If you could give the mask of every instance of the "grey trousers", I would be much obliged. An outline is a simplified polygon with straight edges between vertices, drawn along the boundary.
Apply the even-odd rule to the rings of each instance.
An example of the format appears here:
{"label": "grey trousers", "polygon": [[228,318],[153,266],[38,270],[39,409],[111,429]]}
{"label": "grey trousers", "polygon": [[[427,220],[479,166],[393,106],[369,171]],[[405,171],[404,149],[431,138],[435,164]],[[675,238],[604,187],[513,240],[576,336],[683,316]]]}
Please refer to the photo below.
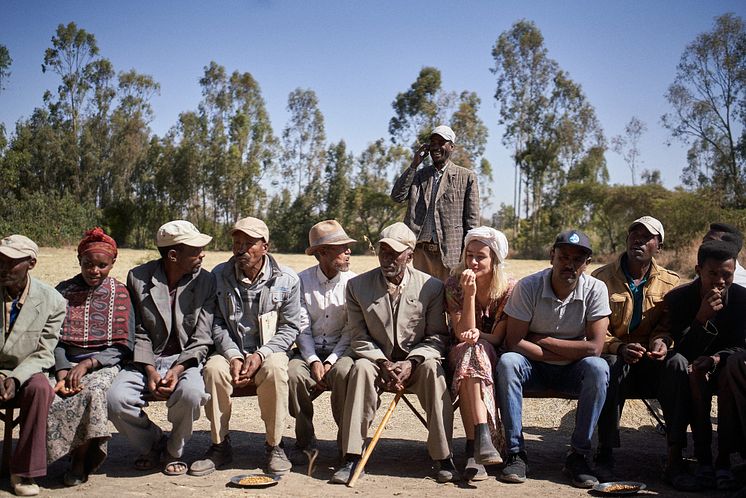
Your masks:
{"label": "grey trousers", "polygon": [[[119,433],[124,434],[139,453],[143,454],[149,451],[162,435],[162,430],[150,420],[142,409],[147,403],[143,398],[148,392],[146,375],[136,368],[129,366],[117,375],[107,395],[109,418]],[[181,457],[186,442],[191,438],[194,423],[199,417],[201,408],[210,397],[206,392],[200,369],[196,366],[186,369],[181,375],[174,391],[165,403],[168,409],[167,419],[172,423],[172,430],[167,445],[168,453],[175,457]]]}
{"label": "grey trousers", "polygon": [[[428,359],[418,366],[413,373],[406,391],[417,396],[426,413],[428,427],[427,450],[433,461],[448,458],[451,454],[451,447],[453,424],[453,411],[451,398],[443,370],[438,360]],[[342,432],[342,449],[345,454],[361,454],[367,431],[375,417],[376,410],[380,404],[380,397],[375,385],[380,370],[377,364],[366,359],[356,360],[349,377]]]}
{"label": "grey trousers", "polygon": [[[295,419],[296,446],[304,448],[313,443],[315,436],[313,421],[314,410],[312,396],[315,390],[316,383],[311,376],[310,366],[297,352],[289,362],[289,412]],[[341,447],[341,430],[344,411],[348,378],[353,365],[352,357],[342,356],[335,363],[325,377],[326,383],[331,388],[331,405],[333,417],[338,427],[337,440],[338,447]]]}

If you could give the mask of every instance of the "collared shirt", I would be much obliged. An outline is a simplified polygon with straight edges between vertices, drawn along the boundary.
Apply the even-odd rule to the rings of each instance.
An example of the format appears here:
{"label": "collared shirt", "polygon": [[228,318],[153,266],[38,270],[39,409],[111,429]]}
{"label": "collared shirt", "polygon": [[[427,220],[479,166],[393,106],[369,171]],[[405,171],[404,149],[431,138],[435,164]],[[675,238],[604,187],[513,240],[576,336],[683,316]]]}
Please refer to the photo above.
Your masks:
{"label": "collared shirt", "polygon": [[25,288],[17,299],[14,299],[8,294],[7,289],[4,289],[3,294],[5,318],[4,323],[4,334],[7,336],[10,332],[24,304],[29,292],[31,278],[27,274]]}
{"label": "collared shirt", "polygon": [[626,261],[626,257],[623,257],[621,261],[621,266],[625,276],[633,298],[633,311],[631,320],[629,326],[629,332],[636,330],[642,319],[642,313],[644,293],[644,288],[647,283],[650,271],[650,267],[638,284],[635,284],[634,279],[629,273]]}
{"label": "collared shirt", "polygon": [[349,344],[349,337],[343,339],[342,335],[346,321],[345,295],[347,282],[356,275],[353,271],[339,272],[332,279],[328,279],[318,264],[303,271],[298,275],[301,283],[301,331],[296,341],[298,345],[302,356],[309,365],[315,361],[322,361],[318,354],[326,355],[323,361],[333,365]]}
{"label": "collared shirt", "polygon": [[435,172],[431,181],[431,192],[426,217],[418,238],[418,242],[430,242],[437,243],[438,239],[434,216],[436,208],[436,200],[440,182],[448,164],[447,162],[446,164],[442,169],[434,168]]}
{"label": "collared shirt", "polygon": [[261,345],[259,342],[259,303],[261,291],[268,284],[268,277],[271,272],[269,258],[265,257],[262,269],[256,276],[253,281],[244,276],[243,272],[236,266],[236,277],[239,284],[238,288],[242,302],[241,317],[238,323],[238,332],[242,335],[243,352],[244,355],[255,352]]}
{"label": "collared shirt", "polygon": [[[591,276],[580,274],[575,289],[562,301],[555,294],[551,286],[552,267],[521,279],[517,284],[505,308],[505,313],[516,319],[529,322],[529,332],[547,335],[555,338],[569,340],[585,340],[587,322],[595,321],[611,314],[607,288],[603,282]],[[570,363],[569,361],[549,362],[561,365]]]}

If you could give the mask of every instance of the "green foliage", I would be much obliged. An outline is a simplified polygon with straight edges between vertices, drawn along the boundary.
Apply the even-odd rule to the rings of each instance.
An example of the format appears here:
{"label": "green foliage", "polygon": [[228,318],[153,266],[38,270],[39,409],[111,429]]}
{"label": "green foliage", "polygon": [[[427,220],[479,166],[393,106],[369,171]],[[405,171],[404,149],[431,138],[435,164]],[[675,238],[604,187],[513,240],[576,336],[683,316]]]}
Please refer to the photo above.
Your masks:
{"label": "green foliage", "polygon": [[4,202],[0,206],[0,234],[4,236],[19,232],[29,237],[41,246],[60,246],[77,244],[86,229],[96,226],[102,226],[100,212],[93,205],[81,203],[73,196],[68,194],[61,196],[37,192],[27,196],[17,197],[9,195],[4,198]]}
{"label": "green foliage", "polygon": [[681,178],[688,187],[712,189],[721,199],[721,206],[743,208],[746,204],[746,157],[743,153],[746,147],[746,136],[742,133],[746,122],[746,36],[746,29],[741,18],[732,14],[725,14],[715,19],[713,30],[701,34],[687,46],[678,65],[676,77],[665,96],[674,110],[664,115],[661,120],[675,138],[690,145],[688,156],[688,165]]}
{"label": "green foliage", "polygon": [[10,77],[10,73],[9,69],[13,62],[9,51],[6,46],[0,44],[0,92],[4,91],[4,82]]}
{"label": "green foliage", "polygon": [[[548,55],[541,32],[532,21],[521,20],[499,36],[492,50],[495,66],[491,69],[497,78],[495,97],[500,108],[499,124],[504,125],[503,143],[514,150],[514,159],[518,167],[515,203],[519,206],[523,203],[524,217],[531,218],[529,223],[513,224],[517,230],[529,228],[533,232],[521,239],[528,242],[540,240],[541,234],[548,231],[543,222],[552,220],[552,214],[543,211],[555,208],[562,188],[568,180],[576,182],[602,182],[608,179],[604,157],[605,139],[594,109],[587,100],[579,84],[575,83]],[[539,248],[535,247],[530,250],[535,253]]]}

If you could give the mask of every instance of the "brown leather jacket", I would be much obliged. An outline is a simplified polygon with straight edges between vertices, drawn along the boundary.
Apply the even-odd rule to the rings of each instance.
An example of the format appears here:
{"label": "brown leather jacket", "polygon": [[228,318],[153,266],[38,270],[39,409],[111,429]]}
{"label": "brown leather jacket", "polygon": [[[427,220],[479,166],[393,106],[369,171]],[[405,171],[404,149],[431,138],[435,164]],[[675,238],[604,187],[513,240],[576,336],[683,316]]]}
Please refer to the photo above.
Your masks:
{"label": "brown leather jacket", "polygon": [[639,343],[649,348],[656,338],[666,337],[670,349],[672,340],[664,319],[664,296],[679,283],[680,277],[674,272],[660,266],[653,259],[649,273],[648,280],[643,289],[643,309],[641,321],[635,331],[629,332],[629,326],[632,319],[634,305],[633,297],[623,270],[620,264],[624,253],[616,261],[595,270],[592,275],[605,283],[608,289],[610,305],[612,312],[603,350],[605,354],[616,354],[621,344]]}

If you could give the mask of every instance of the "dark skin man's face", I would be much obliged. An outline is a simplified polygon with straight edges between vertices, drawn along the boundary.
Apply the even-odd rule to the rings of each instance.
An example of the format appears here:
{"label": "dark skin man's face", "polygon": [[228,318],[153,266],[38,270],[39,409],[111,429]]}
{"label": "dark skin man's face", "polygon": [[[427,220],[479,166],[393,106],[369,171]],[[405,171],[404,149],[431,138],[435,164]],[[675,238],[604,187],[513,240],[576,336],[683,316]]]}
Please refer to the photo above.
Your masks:
{"label": "dark skin man's face", "polygon": [[433,162],[436,165],[442,165],[450,158],[453,151],[454,145],[452,142],[447,141],[439,135],[434,134],[430,136],[429,145],[429,152]]}
{"label": "dark skin man's face", "polygon": [[551,250],[551,262],[553,270],[553,274],[552,279],[568,286],[574,286],[580,276],[585,270],[590,261],[590,256],[585,249],[581,247],[562,244]]}
{"label": "dark skin man's face", "polygon": [[26,283],[28,271],[32,269],[36,263],[36,259],[30,257],[15,259],[0,253],[0,286],[16,290],[23,289]]}
{"label": "dark skin man's face", "polygon": [[627,248],[626,252],[628,261],[634,261],[644,265],[649,264],[653,257],[657,256],[660,251],[660,244],[658,236],[650,233],[646,227],[641,224],[636,224],[629,233],[627,239]]}

